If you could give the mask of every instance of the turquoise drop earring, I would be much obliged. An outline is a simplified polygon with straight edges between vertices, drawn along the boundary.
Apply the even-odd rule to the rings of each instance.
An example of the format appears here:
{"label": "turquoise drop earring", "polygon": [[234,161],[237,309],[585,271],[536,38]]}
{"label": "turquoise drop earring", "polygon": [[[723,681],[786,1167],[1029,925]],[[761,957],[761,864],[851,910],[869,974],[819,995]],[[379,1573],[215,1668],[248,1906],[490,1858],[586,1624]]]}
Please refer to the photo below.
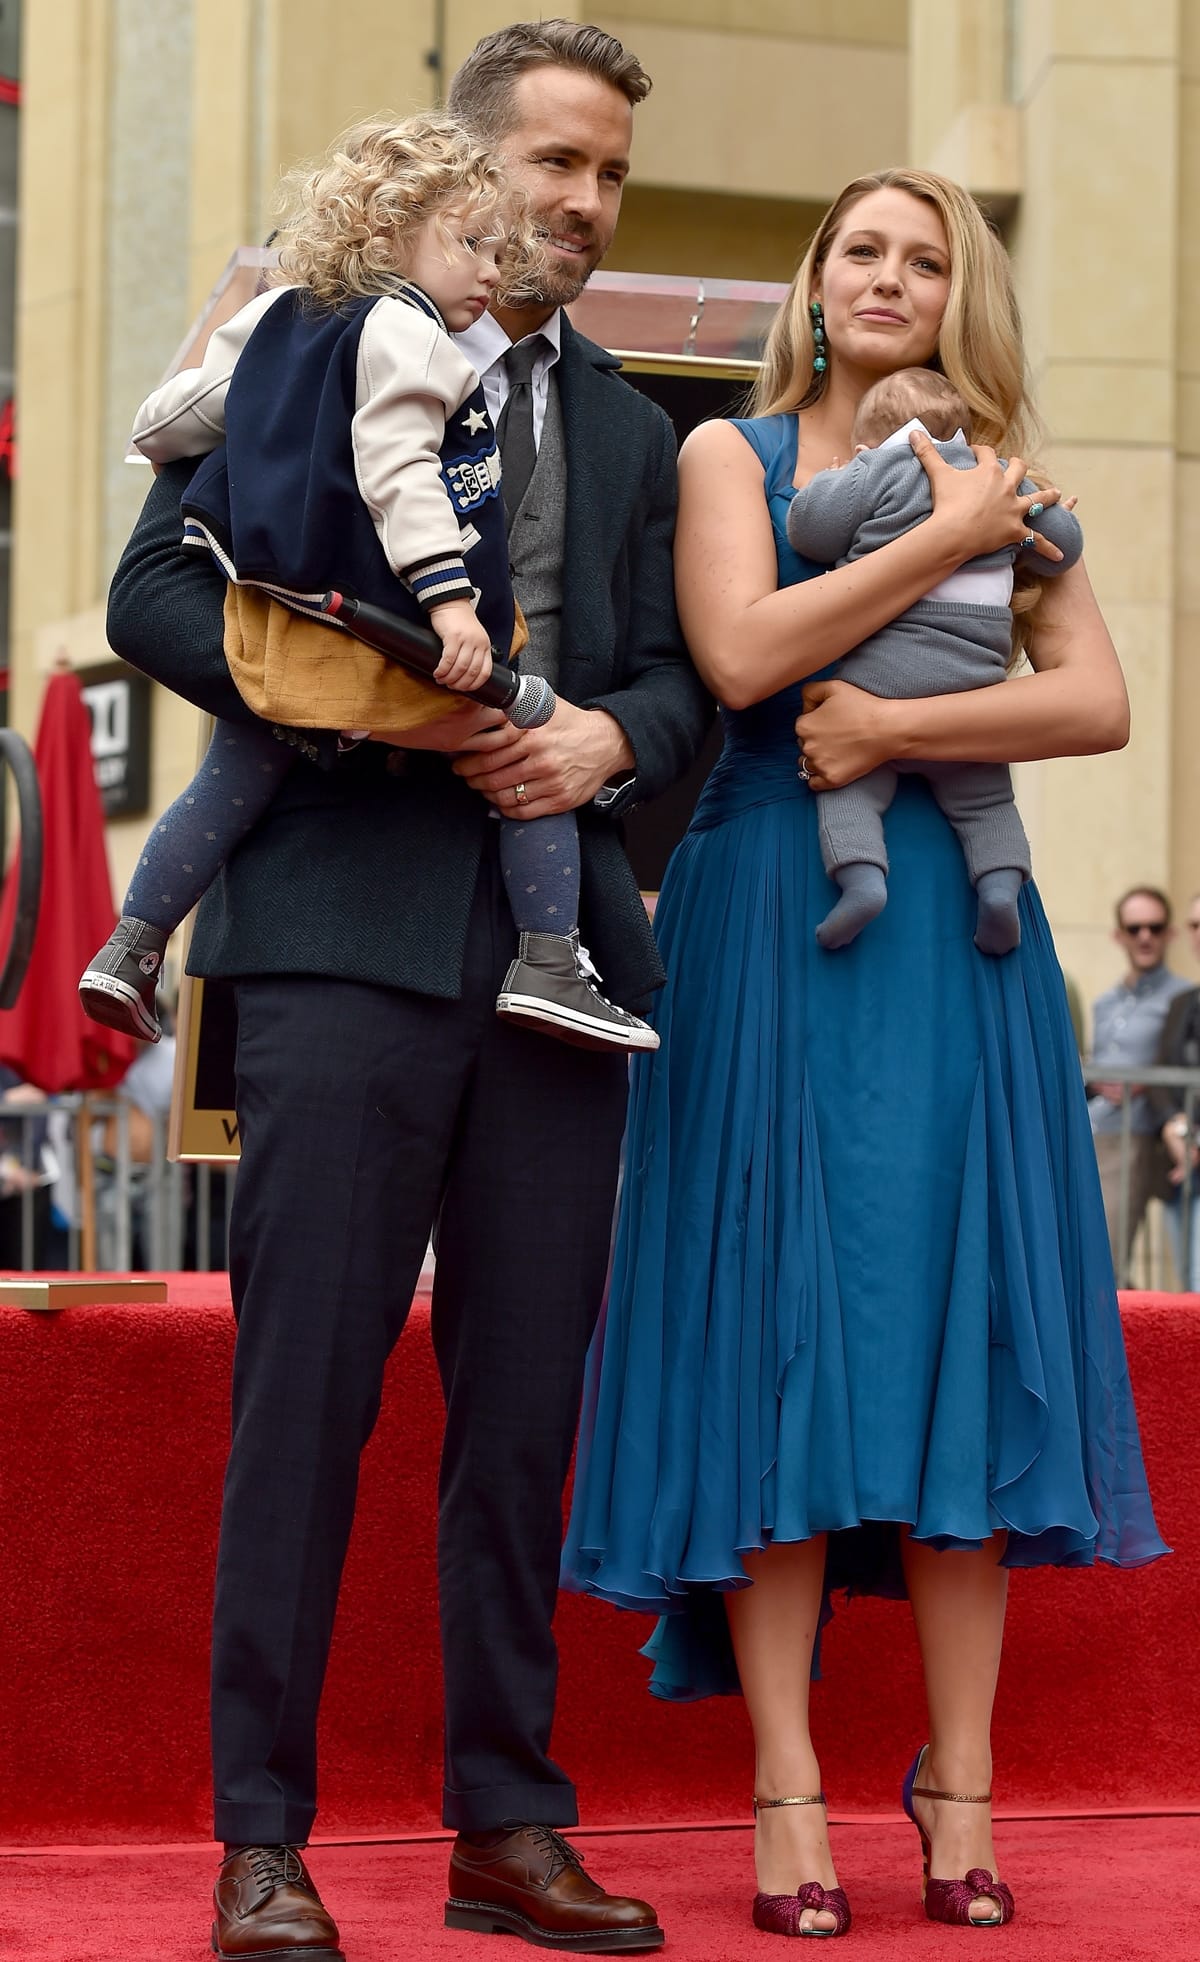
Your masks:
{"label": "turquoise drop earring", "polygon": [[827,364],[823,310],[820,300],[814,300],[809,303],[814,343],[814,351],[812,365],[814,375],[823,375],[827,368]]}

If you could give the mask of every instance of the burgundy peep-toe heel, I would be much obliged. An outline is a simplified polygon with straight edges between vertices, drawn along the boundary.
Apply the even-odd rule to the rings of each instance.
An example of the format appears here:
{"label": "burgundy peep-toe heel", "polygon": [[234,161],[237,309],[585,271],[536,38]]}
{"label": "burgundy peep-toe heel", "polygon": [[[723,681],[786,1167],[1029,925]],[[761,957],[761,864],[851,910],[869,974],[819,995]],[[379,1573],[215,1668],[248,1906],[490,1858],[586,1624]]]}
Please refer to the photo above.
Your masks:
{"label": "burgundy peep-toe heel", "polygon": [[[902,1801],[905,1812],[917,1829],[921,1841],[923,1861],[922,1896],[926,1917],[932,1921],[981,1929],[1003,1926],[1013,1919],[1015,1904],[1010,1888],[984,1868],[970,1869],[963,1879],[938,1879],[930,1877],[931,1842],[916,1817],[913,1802],[914,1795],[957,1803],[990,1804],[991,1795],[970,1795],[943,1791],[916,1784],[929,1746],[925,1745],[919,1751],[904,1780]],[[994,1899],[998,1905],[998,1912],[983,1920],[972,1918],[971,1906],[982,1899]]]}
{"label": "burgundy peep-toe heel", "polygon": [[[816,1882],[806,1882],[793,1894],[780,1895],[756,1894],[752,1912],[754,1925],[761,1930],[788,1937],[809,1938],[830,1938],[845,1934],[851,1926],[851,1910],[846,1894],[840,1887],[828,1890]],[[824,1794],[812,1796],[788,1797],[772,1799],[754,1798],[752,1802],[754,1812],[783,1806],[825,1804]],[[832,1914],[836,1922],[833,1928],[801,1928],[800,1922],[804,1912],[809,1911]]]}

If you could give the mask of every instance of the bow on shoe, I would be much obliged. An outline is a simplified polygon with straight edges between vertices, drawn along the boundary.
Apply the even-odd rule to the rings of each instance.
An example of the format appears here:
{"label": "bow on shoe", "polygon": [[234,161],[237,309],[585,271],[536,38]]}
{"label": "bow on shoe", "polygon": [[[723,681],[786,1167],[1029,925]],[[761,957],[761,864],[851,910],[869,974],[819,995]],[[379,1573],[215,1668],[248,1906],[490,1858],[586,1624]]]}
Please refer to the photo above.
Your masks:
{"label": "bow on shoe", "polygon": [[[851,1914],[847,1897],[841,1888],[826,1890],[819,1882],[808,1882],[803,1884],[794,1895],[772,1896],[760,1893],[756,1896],[753,1908],[753,1923],[762,1930],[787,1936],[810,1937],[829,1937],[845,1933],[850,1926]],[[831,1915],[836,1923],[832,1929],[812,1928],[805,1929],[800,1926],[802,1916],[809,1911]]]}
{"label": "bow on shoe", "polygon": [[[1015,1904],[1010,1888],[984,1868],[969,1869],[965,1878],[945,1881],[932,1879],[928,1882],[926,1907],[929,1918],[960,1925],[1001,1925],[1011,1920],[1015,1912]],[[995,1900],[1000,1912],[982,1921],[972,1917],[970,1910],[975,1903],[985,1899]]]}

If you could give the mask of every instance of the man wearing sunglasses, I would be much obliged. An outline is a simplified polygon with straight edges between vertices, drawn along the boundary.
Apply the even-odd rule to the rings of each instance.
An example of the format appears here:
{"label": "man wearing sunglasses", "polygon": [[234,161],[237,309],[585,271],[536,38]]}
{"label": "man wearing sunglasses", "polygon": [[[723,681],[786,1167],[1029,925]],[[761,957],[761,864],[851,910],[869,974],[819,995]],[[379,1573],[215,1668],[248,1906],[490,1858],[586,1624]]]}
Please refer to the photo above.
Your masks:
{"label": "man wearing sunglasses", "polygon": [[[1111,1246],[1118,1281],[1124,1284],[1130,1247],[1151,1198],[1168,1196],[1158,1134],[1161,1122],[1142,1087],[1104,1079],[1106,1068],[1125,1070],[1156,1063],[1170,1004],[1192,984],[1169,969],[1165,958],[1174,932],[1169,898],[1157,888],[1140,886],[1128,890],[1116,903],[1114,938],[1126,957],[1126,970],[1118,983],[1094,1002],[1089,1104]],[[1122,1219],[1122,1098],[1131,1102],[1128,1166],[1128,1198]]]}

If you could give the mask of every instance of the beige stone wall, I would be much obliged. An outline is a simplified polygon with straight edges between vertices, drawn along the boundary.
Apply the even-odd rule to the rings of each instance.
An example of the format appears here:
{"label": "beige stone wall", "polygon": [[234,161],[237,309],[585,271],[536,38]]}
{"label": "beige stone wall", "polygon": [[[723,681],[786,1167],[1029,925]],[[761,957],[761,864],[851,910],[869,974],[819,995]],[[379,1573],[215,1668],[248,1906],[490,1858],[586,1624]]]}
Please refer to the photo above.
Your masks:
{"label": "beige stone wall", "polygon": [[1200,9],[1197,0],[1157,0],[1136,10],[1117,0],[912,0],[910,45],[913,160],[963,174],[977,192],[994,199],[1014,252],[1034,383],[1050,436],[1045,460],[1059,484],[1079,494],[1089,570],[1124,666],[1134,715],[1131,745],[1118,756],[1061,761],[1018,769],[1018,793],[1034,845],[1035,868],[1064,962],[1089,1000],[1112,981],[1119,958],[1110,939],[1112,900],[1139,878],[1166,887],[1180,905],[1200,882],[1198,775],[1190,755],[1200,723],[1200,584],[1192,567],[1200,494],[1200,412],[1192,429],[1191,400],[1200,401],[1200,252],[1194,238],[1200,207]]}
{"label": "beige stone wall", "polygon": [[1181,708],[1175,589],[1186,544],[1175,523],[1180,474],[1175,411],[1181,187],[1179,7],[1162,1],[1135,14],[1118,0],[1045,6],[1027,0],[1018,10],[1013,82],[1024,129],[1027,181],[1014,238],[1038,394],[1052,434],[1049,462],[1058,480],[1079,494],[1089,568],[1126,672],[1133,718],[1132,741],[1120,756],[1039,766],[1034,814],[1036,864],[1063,960],[1089,999],[1111,982],[1117,957],[1110,938],[1112,900],[1138,879],[1160,884],[1184,900],[1177,857],[1179,778],[1172,764],[1172,734]]}
{"label": "beige stone wall", "polygon": [[611,263],[625,271],[780,282],[788,282],[826,207],[824,202],[711,193],[701,197],[690,191],[634,181],[626,191]]}
{"label": "beige stone wall", "polygon": [[[1164,882],[1181,904],[1200,881],[1200,556],[1192,541],[1200,535],[1200,0],[889,0],[608,0],[597,10],[556,0],[554,12],[602,21],[639,53],[656,84],[638,117],[634,173],[612,266],[785,281],[824,203],[852,174],[904,158],[958,174],[996,211],[1013,246],[1054,473],[1080,495],[1090,568],[1130,679],[1135,737],[1122,756],[1039,766],[1018,773],[1041,881],[1066,964],[1090,996],[1112,977],[1109,906],[1118,887],[1142,877]],[[12,719],[31,730],[45,662],[64,645],[83,663],[101,657],[103,590],[149,479],[121,459],[131,410],[162,372],[233,248],[265,237],[282,168],[318,150],[353,115],[429,103],[469,46],[515,11],[486,0],[167,0],[25,0],[18,382],[22,445],[13,583]],[[155,703],[154,798],[170,797],[192,769],[197,718],[164,693]],[[142,819],[112,830],[114,868],[123,881],[142,831]]]}
{"label": "beige stone wall", "polygon": [[[907,41],[908,0],[743,0],[743,5],[727,0],[607,0],[602,12],[612,31],[642,54],[637,32],[639,23],[663,24],[678,28],[705,28],[770,37],[904,49]],[[600,18],[588,12],[586,18]]]}
{"label": "beige stone wall", "polygon": [[1171,780],[1170,885],[1181,904],[1200,889],[1200,0],[1184,0],[1179,17],[1179,108],[1180,158],[1177,225],[1176,420],[1174,642],[1174,706],[1169,757]]}
{"label": "beige stone wall", "polygon": [[[600,10],[595,18],[634,47],[655,84],[638,115],[636,170],[643,182],[707,193],[793,198],[826,203],[844,182],[862,171],[901,161],[907,148],[907,57],[904,45],[891,39],[822,40],[804,35],[802,27],[827,12],[802,6],[737,9],[734,26],[674,25],[679,14],[711,14],[711,9]],[[874,13],[887,21],[894,8],[857,9],[860,26]],[[749,16],[760,21],[756,29],[741,26]],[[779,18],[773,32],[761,24]]]}

